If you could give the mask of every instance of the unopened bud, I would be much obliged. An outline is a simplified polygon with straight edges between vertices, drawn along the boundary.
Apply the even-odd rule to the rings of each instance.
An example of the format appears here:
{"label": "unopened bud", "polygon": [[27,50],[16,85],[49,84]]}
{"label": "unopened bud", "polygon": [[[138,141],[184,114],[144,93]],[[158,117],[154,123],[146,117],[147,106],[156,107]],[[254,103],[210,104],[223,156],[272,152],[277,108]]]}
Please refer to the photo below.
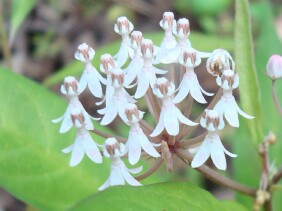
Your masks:
{"label": "unopened bud", "polygon": [[266,68],[266,72],[267,76],[274,80],[278,79],[282,77],[282,57],[279,55],[272,55],[269,59]]}
{"label": "unopened bud", "polygon": [[162,140],[161,147],[162,153],[162,157],[165,162],[167,166],[167,170],[168,172],[172,172],[173,170],[172,154],[171,153],[168,146],[167,142],[163,141]]}

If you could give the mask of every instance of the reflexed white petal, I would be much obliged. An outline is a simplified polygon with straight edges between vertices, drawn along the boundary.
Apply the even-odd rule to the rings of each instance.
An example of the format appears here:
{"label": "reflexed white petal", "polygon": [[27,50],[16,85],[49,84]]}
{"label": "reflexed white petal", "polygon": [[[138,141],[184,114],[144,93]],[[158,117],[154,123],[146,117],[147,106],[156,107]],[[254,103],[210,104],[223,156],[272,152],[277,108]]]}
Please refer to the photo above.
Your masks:
{"label": "reflexed white petal", "polygon": [[224,103],[224,115],[227,121],[231,126],[235,127],[239,127],[239,123],[237,109],[233,102],[233,100],[228,99],[228,101]]}
{"label": "reflexed white petal", "polygon": [[140,72],[142,67],[140,67],[141,66],[140,64],[139,69],[138,70],[138,65],[136,65],[135,60],[132,60],[131,62],[125,70],[124,70],[126,74],[125,74],[124,78],[125,76],[125,86],[127,86],[132,83],[137,76],[139,72]]}
{"label": "reflexed white petal", "polygon": [[166,70],[158,69],[160,68],[153,67],[154,72],[157,74],[165,74],[168,72]]}
{"label": "reflexed white petal", "polygon": [[118,52],[114,57],[116,60],[118,67],[122,67],[126,62],[128,58],[128,48],[126,44],[122,43]]}
{"label": "reflexed white petal", "polygon": [[207,137],[207,135],[205,139],[199,148],[197,152],[192,161],[191,166],[192,168],[196,168],[200,166],[205,163],[208,158],[209,158],[210,154],[210,149],[211,145],[210,141]]}
{"label": "reflexed white petal", "polygon": [[163,117],[165,128],[170,135],[175,136],[179,133],[179,123],[178,119],[176,115],[175,109],[172,107],[173,108],[165,109],[164,112]]}
{"label": "reflexed white petal", "polygon": [[96,144],[88,132],[86,136],[85,134],[85,138],[81,139],[84,149],[87,155],[93,162],[98,163],[102,163],[102,157],[100,152]]}
{"label": "reflexed white petal", "polygon": [[139,142],[138,141],[138,136],[135,136],[137,135],[133,133],[129,133],[128,142],[127,141],[128,153],[128,159],[130,164],[132,165],[136,164],[139,160],[141,155],[141,147]]}
{"label": "reflexed white petal", "polygon": [[198,80],[196,75],[196,73],[191,81],[190,79],[190,87],[191,95],[197,102],[202,103],[202,104],[207,103],[202,94]]}
{"label": "reflexed white petal", "polygon": [[108,109],[107,107],[106,110],[104,117],[103,116],[101,123],[99,124],[103,125],[107,125],[111,123],[116,117],[118,113],[117,108],[115,106],[109,105]]}
{"label": "reflexed white petal", "polygon": [[217,85],[221,87],[222,85],[222,81],[220,76],[218,75],[216,79],[216,81]]}
{"label": "reflexed white petal", "polygon": [[100,98],[103,96],[102,87],[100,81],[97,76],[96,76],[94,72],[88,74],[88,87],[90,91],[95,97]]}
{"label": "reflexed white petal", "polygon": [[197,52],[201,58],[208,58],[213,54],[208,52],[203,52],[197,51]]}
{"label": "reflexed white petal", "polygon": [[62,94],[66,95],[67,93],[67,92],[64,85],[61,85],[60,90]]}
{"label": "reflexed white petal", "polygon": [[195,126],[199,124],[197,123],[196,123],[190,120],[184,116],[178,108],[174,106],[173,113],[174,111],[174,116],[176,116],[179,120],[180,122],[189,126]]}
{"label": "reflexed white petal", "polygon": [[70,153],[73,149],[73,144],[69,146],[63,149],[62,148],[62,152],[68,154],[66,153]]}
{"label": "reflexed white petal", "polygon": [[73,167],[79,164],[83,158],[84,154],[85,153],[83,148],[80,143],[78,137],[76,137],[75,144],[74,142],[72,153],[70,162],[70,166]]}
{"label": "reflexed white petal", "polygon": [[100,191],[102,191],[109,187],[110,187],[110,178],[108,178],[104,184],[97,189]]}
{"label": "reflexed white petal", "polygon": [[108,103],[111,102],[113,96],[115,91],[114,87],[110,86],[112,85],[107,85],[106,88],[106,105],[110,104]]}
{"label": "reflexed white petal", "polygon": [[136,92],[134,98],[137,99],[138,99],[144,96],[147,91],[149,87],[150,82],[147,78],[146,75],[141,73],[139,76],[138,80],[138,84]]}
{"label": "reflexed white petal", "polygon": [[83,113],[85,120],[85,128],[88,130],[93,130],[94,128],[94,126],[90,118],[90,116],[84,109],[83,107]]}
{"label": "reflexed white petal", "polygon": [[66,113],[66,114],[61,125],[60,129],[60,133],[64,133],[71,129],[72,125],[73,127],[73,123],[72,121],[69,113]]}
{"label": "reflexed white petal", "polygon": [[200,147],[200,146],[194,148],[188,149],[189,151],[190,152],[194,154],[197,153]]}
{"label": "reflexed white petal", "polygon": [[112,186],[121,185],[125,185],[125,182],[124,177],[122,171],[123,167],[121,163],[119,166],[117,166],[111,165],[110,180],[110,185]]}
{"label": "reflexed white petal", "polygon": [[132,169],[127,168],[128,171],[133,174],[137,174],[141,172],[143,168],[141,165],[140,167],[139,167]]}
{"label": "reflexed white petal", "polygon": [[159,64],[161,60],[162,59],[167,55],[166,48],[165,50],[164,46],[161,45],[161,46],[154,61],[153,60],[153,64]]}
{"label": "reflexed white petal", "polygon": [[137,136],[137,137],[140,143],[143,150],[151,156],[154,157],[160,157],[160,155],[155,149],[151,143],[145,135],[146,134],[142,133]]}
{"label": "reflexed white petal", "polygon": [[87,85],[88,81],[88,75],[86,71],[84,69],[84,71],[80,79],[79,83],[80,87],[80,91],[83,92],[85,89]]}
{"label": "reflexed white petal", "polygon": [[189,79],[184,75],[183,79],[179,87],[179,91],[173,100],[174,105],[175,104],[179,103],[189,94],[190,88],[189,83]]}
{"label": "reflexed white petal", "polygon": [[247,114],[243,111],[240,109],[235,100],[234,98],[234,103],[239,114],[244,117],[248,119],[253,119],[254,117]]}
{"label": "reflexed white petal", "polygon": [[98,113],[102,115],[104,115],[106,112],[106,106],[105,108],[97,110]]}
{"label": "reflexed white petal", "polygon": [[121,170],[124,177],[126,181],[129,185],[136,186],[141,186],[142,184],[137,181],[133,176],[131,176],[127,169],[125,165],[124,166]]}
{"label": "reflexed white petal", "polygon": [[220,141],[219,137],[212,140],[214,141],[211,144],[211,157],[213,162],[218,169],[222,170],[226,170],[226,160],[224,151],[221,145],[221,141]]}
{"label": "reflexed white petal", "polygon": [[222,116],[224,112],[225,106],[224,107],[223,97],[222,97],[215,106],[213,110],[217,111],[220,116]]}
{"label": "reflexed white petal", "polygon": [[239,77],[237,73],[236,72],[234,82],[232,86],[233,89],[236,89],[239,85]]}
{"label": "reflexed white petal", "polygon": [[163,114],[163,110],[161,110],[161,111],[158,123],[156,127],[150,136],[153,137],[154,137],[160,134],[164,129],[164,123]]}
{"label": "reflexed white petal", "polygon": [[200,85],[200,88],[202,92],[203,93],[207,96],[213,96],[215,94],[213,93],[206,92]]}
{"label": "reflexed white petal", "polygon": [[161,63],[166,64],[168,64],[173,63],[178,61],[179,56],[181,52],[181,48],[178,46],[173,49],[169,51],[167,56],[161,59]]}
{"label": "reflexed white petal", "polygon": [[52,120],[53,123],[57,123],[63,120],[63,119],[65,115],[64,113],[64,115],[56,119]]}

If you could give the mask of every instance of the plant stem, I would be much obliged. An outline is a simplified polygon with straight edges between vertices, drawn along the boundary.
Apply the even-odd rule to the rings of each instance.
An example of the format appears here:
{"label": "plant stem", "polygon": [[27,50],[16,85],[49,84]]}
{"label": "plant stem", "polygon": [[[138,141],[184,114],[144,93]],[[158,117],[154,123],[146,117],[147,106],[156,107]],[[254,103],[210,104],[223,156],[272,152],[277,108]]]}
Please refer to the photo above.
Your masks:
{"label": "plant stem", "polygon": [[3,8],[4,4],[3,0],[0,0],[0,26],[1,46],[2,44],[4,58],[7,63],[8,68],[11,70],[12,70],[12,59],[11,54],[10,47],[8,43],[6,33],[7,33],[4,20],[4,13]]}
{"label": "plant stem", "polygon": [[271,186],[272,186],[279,182],[282,177],[282,167],[280,167],[280,168],[272,178],[269,182],[268,187],[271,188]]}
{"label": "plant stem", "polygon": [[277,110],[281,117],[282,115],[282,109],[279,102],[278,98],[276,94],[275,87],[275,81],[277,80],[272,80],[272,97]]}
{"label": "plant stem", "polygon": [[100,131],[96,129],[92,130],[90,130],[90,131],[99,136],[106,138],[116,138],[119,142],[126,143],[127,141],[128,140],[122,137],[111,134],[110,134]]}
{"label": "plant stem", "polygon": [[[254,197],[256,196],[256,190],[252,188],[248,187],[230,179],[223,176],[214,170],[210,168],[206,165],[202,165],[201,167],[195,169],[200,172],[208,179],[216,183],[232,189],[241,193]],[[191,154],[185,150],[183,149],[177,149],[176,152],[177,155],[181,158],[190,162],[191,162],[193,158]]]}
{"label": "plant stem", "polygon": [[178,144],[179,147],[183,148],[187,148],[187,147],[198,143],[204,140],[204,139],[207,134],[207,132],[205,132],[205,133],[194,138],[189,139],[182,141],[181,140]]}
{"label": "plant stem", "polygon": [[158,99],[155,98],[153,93],[150,87],[147,91],[147,93],[145,95],[145,99],[148,107],[151,114],[155,120],[155,122],[158,122],[159,117],[160,113],[160,107]]}
{"label": "plant stem", "polygon": [[158,158],[156,161],[151,167],[148,171],[134,178],[139,181],[144,179],[148,177],[154,173],[161,165],[163,161],[163,159],[162,158]]}

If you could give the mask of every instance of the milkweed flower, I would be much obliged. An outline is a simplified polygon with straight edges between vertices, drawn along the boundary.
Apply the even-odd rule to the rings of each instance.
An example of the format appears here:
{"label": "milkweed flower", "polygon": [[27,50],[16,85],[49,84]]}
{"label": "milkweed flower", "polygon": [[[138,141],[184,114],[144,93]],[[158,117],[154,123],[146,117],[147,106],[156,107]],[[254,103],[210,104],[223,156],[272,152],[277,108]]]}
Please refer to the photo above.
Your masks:
{"label": "milkweed flower", "polygon": [[248,119],[252,119],[255,118],[251,116],[242,111],[237,104],[233,95],[233,94],[232,90],[237,88],[239,85],[239,77],[237,73],[231,70],[224,70],[221,76],[217,76],[216,82],[223,90],[223,94],[221,98],[215,106],[214,109],[215,110],[221,115],[223,115],[229,124],[234,127],[239,127],[238,113],[242,116]]}
{"label": "milkweed flower", "polygon": [[[98,113],[103,114],[104,114],[100,124],[102,125],[106,125],[110,124],[116,117],[118,113],[121,119],[125,122],[125,108],[128,103],[134,103],[136,102],[127,92],[124,88],[124,74],[122,70],[118,68],[113,68],[110,73],[108,77],[108,86],[111,88],[109,92],[106,92],[106,106],[104,109],[98,110]],[[108,94],[111,96],[107,96]]]}
{"label": "milkweed flower", "polygon": [[78,108],[74,108],[71,112],[71,119],[73,123],[73,124],[77,129],[77,134],[74,143],[68,147],[62,150],[62,152],[67,153],[73,152],[72,153],[70,162],[70,166],[75,166],[79,164],[83,158],[85,153],[93,162],[98,163],[102,163],[102,157],[97,145],[89,133],[86,127],[87,123],[88,124],[82,110]]}
{"label": "milkweed flower", "polygon": [[93,130],[94,128],[93,123],[92,125],[91,119],[98,120],[98,118],[94,118],[92,117],[87,113],[82,105],[79,100],[78,96],[81,92],[81,90],[79,84],[75,78],[71,76],[69,76],[64,79],[64,83],[61,86],[61,93],[65,95],[69,98],[69,103],[65,113],[64,113],[62,117],[52,120],[53,123],[57,123],[62,121],[62,123],[60,129],[60,133],[64,133],[68,131],[73,125],[73,122],[71,118],[71,114],[72,110],[76,109],[80,109],[82,112],[84,116],[85,120],[85,128],[88,130]]}
{"label": "milkweed flower", "polygon": [[162,104],[160,116],[158,123],[156,127],[152,133],[151,136],[152,137],[159,135],[165,128],[169,135],[176,136],[179,132],[179,126],[180,122],[187,125],[192,126],[194,126],[198,124],[194,122],[193,122],[185,117],[181,112],[175,105],[173,102],[173,95],[175,91],[175,87],[173,83],[169,83],[169,82],[166,78],[162,77],[157,79],[154,87],[153,91],[156,96],[162,100]]}
{"label": "milkweed flower", "polygon": [[91,61],[94,57],[95,53],[94,49],[89,46],[85,43],[79,45],[74,55],[76,59],[84,63],[85,67],[82,75],[79,82],[81,90],[79,91],[84,91],[87,86],[92,94],[97,98],[101,98],[103,95],[101,83],[106,84],[106,80],[98,73],[96,69],[91,63]]}
{"label": "milkweed flower", "polygon": [[150,85],[152,89],[156,80],[156,74],[165,74],[167,71],[162,70],[157,68],[153,66],[152,61],[152,60],[155,55],[157,51],[155,46],[154,46],[152,41],[148,39],[143,39],[141,44],[141,48],[142,56],[144,61],[142,69],[138,76],[138,83],[135,95],[134,98],[138,99],[144,96]]}
{"label": "milkweed flower", "polygon": [[235,70],[235,63],[231,56],[226,50],[222,49],[218,49],[214,50],[208,59],[206,65],[207,70],[211,75],[216,76],[220,75],[224,70]]}
{"label": "milkweed flower", "polygon": [[168,55],[170,49],[172,49],[176,47],[177,43],[175,38],[172,32],[176,27],[176,21],[174,18],[174,14],[171,12],[164,12],[163,17],[159,24],[161,28],[165,31],[165,34],[159,49],[155,59],[153,63],[155,64],[159,64],[162,58],[163,58]]}
{"label": "milkweed flower", "polygon": [[130,46],[130,40],[129,35],[133,30],[133,24],[124,16],[117,18],[117,22],[114,26],[114,31],[119,34],[121,35],[122,39],[121,45],[119,50],[117,54],[114,57],[117,62],[118,66],[118,67],[122,67],[126,62],[129,56],[132,57],[134,52],[133,51]]}
{"label": "milkweed flower", "polygon": [[184,75],[179,87],[179,91],[178,93],[173,100],[173,104],[174,102],[176,104],[180,102],[190,93],[191,95],[197,102],[202,103],[207,103],[205,99],[202,94],[203,93],[208,96],[212,96],[214,94],[206,92],[200,85],[197,76],[194,71],[194,68],[201,64],[201,58],[199,54],[195,49],[191,48],[188,48],[183,51],[182,55],[179,60],[179,63],[186,68],[186,72]]}
{"label": "milkweed flower", "polygon": [[189,150],[192,152],[196,152],[196,154],[193,159],[191,165],[192,168],[196,168],[199,167],[205,163],[210,156],[214,164],[218,169],[222,170],[226,170],[226,161],[225,154],[226,154],[231,157],[236,157],[238,156],[234,154],[225,149],[221,142],[220,138],[217,133],[218,130],[222,130],[224,127],[224,121],[216,111],[206,109],[204,114],[200,121],[201,126],[207,129],[208,133],[205,138],[203,142],[199,147],[192,149]]}
{"label": "milkweed flower", "polygon": [[128,152],[128,155],[129,163],[133,165],[137,163],[140,159],[141,155],[141,151],[142,149],[148,154],[153,157],[160,157],[160,154],[155,150],[154,146],[160,146],[150,142],[140,127],[139,122],[143,117],[144,112],[138,110],[137,106],[134,104],[130,103],[126,106],[125,110],[126,118],[126,122],[130,127],[129,133],[128,140],[125,146]]}
{"label": "milkweed flower", "polygon": [[267,76],[274,80],[278,79],[282,77],[282,57],[279,55],[272,55],[269,59],[266,68],[266,72]]}
{"label": "milkweed flower", "polygon": [[141,32],[139,31],[133,31],[131,34],[131,46],[134,50],[134,54],[132,59],[130,63],[126,69],[124,70],[125,74],[125,80],[127,85],[131,84],[138,75],[142,70],[143,64],[143,60],[141,50],[141,44],[143,37]]}
{"label": "milkweed flower", "polygon": [[141,186],[142,184],[137,181],[131,174],[137,174],[141,172],[142,170],[142,166],[134,169],[128,169],[124,163],[121,159],[121,155],[122,156],[126,154],[126,150],[124,144],[120,143],[114,138],[108,138],[105,142],[104,146],[103,147],[103,153],[105,157],[113,159],[112,160],[110,174],[109,178],[106,181],[103,185],[99,187],[100,192],[101,191],[111,186],[124,185],[126,181],[129,185],[136,186]]}

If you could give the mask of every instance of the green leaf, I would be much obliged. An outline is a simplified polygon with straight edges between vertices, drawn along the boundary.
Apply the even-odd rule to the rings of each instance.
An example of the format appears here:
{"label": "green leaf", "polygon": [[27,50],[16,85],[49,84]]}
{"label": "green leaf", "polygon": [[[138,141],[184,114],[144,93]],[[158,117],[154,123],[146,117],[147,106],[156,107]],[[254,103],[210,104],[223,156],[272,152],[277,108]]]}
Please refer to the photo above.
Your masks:
{"label": "green leaf", "polygon": [[[66,134],[58,134],[59,126],[52,124],[51,120],[63,114],[66,108],[66,102],[56,96],[35,83],[2,68],[0,68],[0,95],[2,99],[0,106],[0,170],[0,186],[18,198],[42,210],[64,210],[71,206],[83,198],[96,192],[98,187],[103,183],[108,173],[107,159],[104,159],[103,165],[96,165],[85,156],[81,164],[73,168],[69,167],[69,163],[70,155],[63,154],[61,150],[72,143],[75,137],[74,131]],[[101,143],[101,140],[96,137],[95,140]],[[100,128],[97,124],[95,128]]]}
{"label": "green leaf", "polygon": [[240,86],[239,86],[241,101],[242,108],[248,113],[256,117],[252,120],[242,120],[244,121],[248,121],[248,127],[250,131],[251,137],[255,145],[262,141],[263,135],[261,106],[259,85],[254,62],[253,47],[250,24],[249,9],[248,0],[236,0],[235,34],[235,55],[236,69],[240,76]]}
{"label": "green leaf", "polygon": [[[232,39],[228,38],[222,38],[214,36],[207,36],[196,32],[192,32],[189,38],[192,43],[194,48],[198,50],[205,51],[205,52],[210,51],[210,52],[217,48],[224,48],[227,50],[233,49],[233,43]],[[79,76],[82,74],[83,68],[83,63],[76,61],[74,61],[62,69],[58,71],[50,77],[46,79],[43,83],[45,86],[50,87],[54,85],[63,81],[64,77],[69,76],[67,75]],[[118,51],[120,44],[120,40],[111,44],[105,46],[96,50],[96,53],[93,64],[97,68],[99,68],[100,62],[100,56],[105,53],[108,53],[114,55]],[[156,32],[158,33],[147,34],[146,33],[144,37],[152,39],[155,45],[160,45],[163,38],[163,32]]]}
{"label": "green leaf", "polygon": [[23,22],[26,17],[35,5],[37,1],[35,0],[12,0],[12,4],[11,21],[11,38],[12,40],[16,32],[19,27]]}
{"label": "green leaf", "polygon": [[85,199],[69,210],[72,211],[76,211],[84,210],[82,211],[98,210],[114,210],[118,211],[133,210],[191,210],[189,211],[197,210],[238,210],[239,207],[245,210],[243,207],[234,203],[221,202],[216,199],[208,192],[198,187],[188,183],[178,182],[173,183],[163,183],[140,187],[132,187],[128,186],[122,187],[113,187]]}

